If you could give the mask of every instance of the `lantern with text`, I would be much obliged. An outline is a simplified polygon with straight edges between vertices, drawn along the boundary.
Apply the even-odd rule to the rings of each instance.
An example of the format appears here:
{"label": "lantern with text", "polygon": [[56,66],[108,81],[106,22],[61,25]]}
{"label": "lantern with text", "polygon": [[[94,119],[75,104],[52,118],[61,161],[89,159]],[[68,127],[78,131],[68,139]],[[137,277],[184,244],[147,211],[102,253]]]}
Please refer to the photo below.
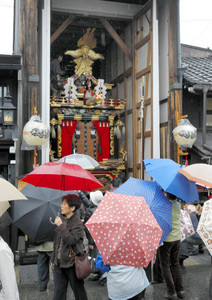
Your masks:
{"label": "lantern with text", "polygon": [[173,135],[176,142],[183,151],[184,151],[188,148],[191,148],[193,145],[197,137],[197,129],[192,125],[188,119],[181,119],[181,120],[178,125],[173,131]]}
{"label": "lantern with text", "polygon": [[38,148],[45,144],[49,138],[50,133],[49,128],[49,126],[45,124],[40,121],[40,117],[36,115],[34,115],[30,118],[29,122],[26,123],[23,130],[23,138],[26,144],[32,147],[38,147]]}

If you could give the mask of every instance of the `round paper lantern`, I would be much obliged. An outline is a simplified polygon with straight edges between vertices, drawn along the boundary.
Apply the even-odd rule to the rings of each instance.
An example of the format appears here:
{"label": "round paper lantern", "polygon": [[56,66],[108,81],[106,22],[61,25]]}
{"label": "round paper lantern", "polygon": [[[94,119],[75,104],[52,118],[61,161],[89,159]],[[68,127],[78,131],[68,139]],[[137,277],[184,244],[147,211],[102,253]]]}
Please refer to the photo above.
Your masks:
{"label": "round paper lantern", "polygon": [[41,146],[45,144],[49,138],[50,133],[49,126],[45,124],[40,121],[40,117],[36,115],[37,116],[32,116],[29,121],[29,122],[26,123],[23,129],[23,138],[26,143],[27,144],[31,146]]}
{"label": "round paper lantern", "polygon": [[174,138],[176,142],[180,147],[183,150],[187,149],[192,147],[197,137],[197,129],[192,125],[188,119],[182,119],[179,123],[179,124],[173,131]]}

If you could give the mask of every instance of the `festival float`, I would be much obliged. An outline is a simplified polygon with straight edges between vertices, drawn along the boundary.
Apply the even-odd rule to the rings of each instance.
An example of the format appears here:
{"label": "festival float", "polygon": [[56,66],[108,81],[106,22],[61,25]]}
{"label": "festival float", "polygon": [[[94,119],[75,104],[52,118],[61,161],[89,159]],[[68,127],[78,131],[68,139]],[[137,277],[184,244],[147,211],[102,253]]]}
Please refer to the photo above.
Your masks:
{"label": "festival float", "polygon": [[105,186],[105,191],[114,177],[125,174],[126,164],[126,148],[125,125],[125,111],[126,99],[114,99],[110,97],[114,84],[105,83],[103,79],[95,78],[93,74],[93,65],[96,60],[103,60],[104,56],[94,51],[96,44],[96,39],[94,36],[95,29],[88,28],[85,34],[77,42],[78,50],[67,50],[64,54],[72,57],[75,64],[75,69],[74,74],[70,77],[64,78],[63,92],[59,95],[52,95],[50,100],[51,112],[51,118],[50,123],[51,127],[50,150],[50,161],[56,161],[63,157],[73,153],[81,153],[89,155],[99,162],[100,166],[91,171]]}

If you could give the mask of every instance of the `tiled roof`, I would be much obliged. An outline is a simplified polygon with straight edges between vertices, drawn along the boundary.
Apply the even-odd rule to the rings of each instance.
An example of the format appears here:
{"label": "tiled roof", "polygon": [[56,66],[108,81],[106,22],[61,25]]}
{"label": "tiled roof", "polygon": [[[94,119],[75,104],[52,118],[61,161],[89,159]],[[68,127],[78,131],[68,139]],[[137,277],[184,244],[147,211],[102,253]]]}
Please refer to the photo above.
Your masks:
{"label": "tiled roof", "polygon": [[184,79],[189,82],[193,84],[204,84],[202,83],[212,84],[212,58],[204,58],[186,57],[182,57],[182,65],[188,65],[188,67],[184,73]]}

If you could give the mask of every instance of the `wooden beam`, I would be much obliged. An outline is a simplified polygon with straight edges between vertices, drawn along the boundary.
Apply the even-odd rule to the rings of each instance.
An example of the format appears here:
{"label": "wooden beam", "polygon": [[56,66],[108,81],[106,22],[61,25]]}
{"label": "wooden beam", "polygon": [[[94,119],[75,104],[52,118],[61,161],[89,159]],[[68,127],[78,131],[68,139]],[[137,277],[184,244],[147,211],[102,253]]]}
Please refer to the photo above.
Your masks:
{"label": "wooden beam", "polygon": [[118,45],[124,53],[129,59],[131,62],[133,61],[131,52],[130,51],[126,45],[122,40],[120,37],[113,28],[107,20],[106,18],[100,17],[99,19],[100,21],[108,32]]}
{"label": "wooden beam", "polygon": [[75,18],[76,17],[70,16],[58,27],[58,29],[52,34],[51,39],[51,45],[60,35],[70,24],[71,23],[72,23]]}

